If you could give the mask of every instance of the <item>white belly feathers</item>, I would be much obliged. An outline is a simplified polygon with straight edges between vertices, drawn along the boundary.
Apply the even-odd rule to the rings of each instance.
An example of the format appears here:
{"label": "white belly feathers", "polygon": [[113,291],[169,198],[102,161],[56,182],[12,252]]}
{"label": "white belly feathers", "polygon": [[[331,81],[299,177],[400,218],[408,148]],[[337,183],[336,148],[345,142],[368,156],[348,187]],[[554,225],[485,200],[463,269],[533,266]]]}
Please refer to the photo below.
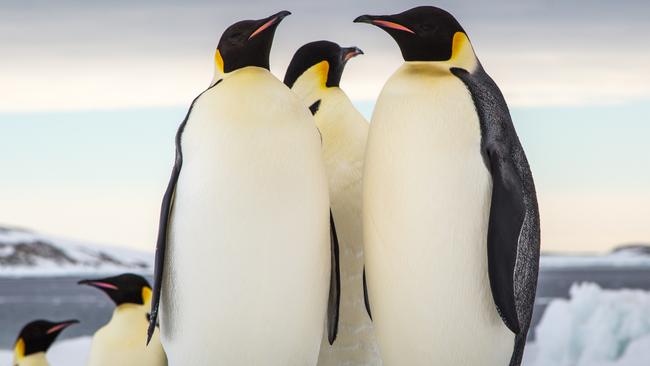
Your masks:
{"label": "white belly feathers", "polygon": [[445,70],[418,63],[406,63],[387,83],[377,103],[369,136],[364,179],[364,238],[370,300],[381,351],[386,365],[412,365],[507,366],[513,347],[514,335],[503,325],[492,299],[488,276],[486,238],[491,195],[491,177],[483,162],[480,151],[480,127],[470,94],[462,82]]}
{"label": "white belly feathers", "polygon": [[195,105],[184,132],[182,142],[184,160],[176,191],[166,265],[161,325],[163,342],[171,364],[206,365],[298,365],[315,364],[324,324],[329,283],[330,250],[329,237],[329,204],[326,178],[321,156],[319,136],[308,111],[292,93],[266,70],[249,67],[234,72],[220,84],[204,94]]}

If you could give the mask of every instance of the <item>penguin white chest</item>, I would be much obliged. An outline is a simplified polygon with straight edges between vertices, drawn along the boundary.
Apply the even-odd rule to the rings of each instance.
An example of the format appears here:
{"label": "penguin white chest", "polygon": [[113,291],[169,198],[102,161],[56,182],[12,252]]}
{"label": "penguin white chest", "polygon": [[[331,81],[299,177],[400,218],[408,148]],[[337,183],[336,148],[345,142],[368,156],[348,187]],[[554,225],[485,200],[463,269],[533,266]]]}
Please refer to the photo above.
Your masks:
{"label": "penguin white chest", "polygon": [[15,359],[12,365],[23,366],[48,366],[50,365],[46,357],[44,352],[38,352],[40,353],[33,354],[25,357],[17,361]]}
{"label": "penguin white chest", "polygon": [[478,366],[506,366],[513,349],[514,336],[501,321],[492,298],[488,274],[487,253],[487,233],[492,185],[491,178],[480,152],[481,135],[479,122],[471,96],[462,82],[445,70],[407,64],[389,80],[378,101],[370,129],[364,179],[364,230],[370,300],[382,354],[386,364]]}
{"label": "penguin white chest", "polygon": [[265,70],[242,69],[203,95],[195,105],[183,134],[183,164],[176,190],[162,299],[161,327],[163,344],[171,364],[204,365],[302,365],[315,363],[323,329],[329,282],[329,207],[326,176],[322,161],[318,134],[308,111],[288,89]]}
{"label": "penguin white chest", "polygon": [[160,343],[158,329],[154,334],[152,340],[148,346],[143,342],[143,336],[146,332],[148,324],[147,315],[150,304],[141,305],[129,304],[124,304],[117,307],[110,322],[97,331],[94,336],[87,366],[110,366],[114,365],[131,366],[166,366],[167,362],[165,354]]}

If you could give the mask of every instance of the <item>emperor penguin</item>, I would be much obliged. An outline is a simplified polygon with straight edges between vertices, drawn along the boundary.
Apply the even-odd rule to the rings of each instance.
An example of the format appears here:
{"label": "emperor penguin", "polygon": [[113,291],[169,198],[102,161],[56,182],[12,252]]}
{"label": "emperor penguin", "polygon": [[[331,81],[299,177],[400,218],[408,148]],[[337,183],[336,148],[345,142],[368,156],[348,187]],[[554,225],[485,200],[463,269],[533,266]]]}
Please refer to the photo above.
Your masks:
{"label": "emperor penguin", "polygon": [[361,15],[355,21],[374,25],[384,30],[397,42],[405,62],[387,81],[377,101],[370,126],[364,171],[363,216],[368,294],[381,355],[386,365],[511,366],[520,365],[533,308],[538,271],[540,238],[539,215],[533,178],[502,93],[483,68],[465,31],[450,13],[435,7],[417,7],[399,14],[382,16]]}
{"label": "emperor penguin", "polygon": [[341,48],[338,44],[327,41],[317,41],[306,44],[297,50],[286,72],[284,81],[301,99],[314,115],[316,124],[322,135],[323,155],[329,186],[330,201],[340,246],[339,260],[341,280],[340,321],[337,341],[331,346],[323,336],[318,365],[324,366],[353,365],[381,365],[372,324],[364,306],[364,293],[362,288],[363,268],[363,250],[361,216],[362,174],[368,123],[355,108],[346,94],[339,85],[344,68],[348,60],[363,53],[358,47]]}
{"label": "emperor penguin", "polygon": [[111,320],[94,334],[88,362],[88,366],[110,366],[114,365],[133,366],[167,366],[167,360],[159,339],[159,333],[157,328],[148,347],[146,345],[146,335],[149,323],[149,314],[152,292],[151,287],[147,280],[139,275],[126,273],[117,276],[98,279],[91,279],[79,281],[80,285],[87,285],[103,291],[116,304]]}
{"label": "emperor penguin", "polygon": [[18,336],[14,346],[14,354],[12,366],[49,366],[46,356],[46,352],[62,331],[72,325],[78,323],[78,320],[68,320],[60,322],[54,322],[46,320],[37,320],[29,323],[23,327]]}
{"label": "emperor penguin", "polygon": [[240,21],[225,30],[216,49],[214,81],[193,102],[176,135],[176,160],[168,186],[163,198],[156,254],[150,331],[154,329],[160,300],[160,326],[162,343],[171,365],[316,365],[323,328],[327,326],[329,343],[336,339],[340,284],[338,274],[338,245],[330,212],[327,182],[319,135],[312,116],[295,94],[269,72],[269,55],[276,27],[290,12],[283,11],[263,19]]}

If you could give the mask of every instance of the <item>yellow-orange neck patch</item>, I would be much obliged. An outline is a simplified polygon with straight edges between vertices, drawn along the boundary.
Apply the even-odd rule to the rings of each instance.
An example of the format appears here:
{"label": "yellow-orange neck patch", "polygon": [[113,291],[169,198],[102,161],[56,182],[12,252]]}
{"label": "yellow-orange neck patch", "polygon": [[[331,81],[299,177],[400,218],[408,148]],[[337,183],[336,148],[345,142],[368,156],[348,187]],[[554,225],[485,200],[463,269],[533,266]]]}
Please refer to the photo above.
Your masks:
{"label": "yellow-orange neck patch", "polygon": [[217,49],[215,55],[215,63],[218,70],[222,73],[224,73],[224,62],[221,54],[219,49]]}
{"label": "yellow-orange neck patch", "polygon": [[452,45],[452,53],[450,61],[455,67],[459,67],[467,70],[471,72],[476,67],[477,61],[476,57],[474,53],[473,48],[469,39],[464,32],[456,32],[454,35]]}
{"label": "yellow-orange neck patch", "polygon": [[151,288],[144,286],[142,289],[142,294],[143,304],[146,304],[150,302],[152,296],[152,292]]}
{"label": "yellow-orange neck patch", "polygon": [[14,352],[14,356],[15,360],[19,360],[24,358],[25,356],[25,343],[23,339],[19,338],[16,343],[15,345]]}
{"label": "yellow-orange neck patch", "polygon": [[326,85],[328,77],[329,67],[329,63],[326,61],[321,61],[321,62],[313,66],[312,67],[315,74],[317,75],[319,83],[319,87],[326,88]]}

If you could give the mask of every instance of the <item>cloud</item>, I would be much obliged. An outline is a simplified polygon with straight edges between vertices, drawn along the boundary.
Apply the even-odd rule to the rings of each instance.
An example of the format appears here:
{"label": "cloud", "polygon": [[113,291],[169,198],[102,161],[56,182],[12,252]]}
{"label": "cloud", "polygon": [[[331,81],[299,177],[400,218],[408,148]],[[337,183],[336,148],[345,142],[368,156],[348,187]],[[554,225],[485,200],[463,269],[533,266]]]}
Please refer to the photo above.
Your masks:
{"label": "cloud", "polygon": [[[351,62],[342,82],[351,97],[358,100],[374,100],[388,76],[402,63],[396,46],[386,34],[372,27],[352,23],[351,19],[362,13],[391,13],[417,5],[416,1],[331,1],[323,3],[307,3],[294,0],[276,5],[261,1],[237,2],[194,1],[90,2],[62,0],[56,2],[26,1],[5,3],[0,19],[0,81],[0,111],[38,111],[185,105],[211,80],[213,52],[221,32],[227,25],[239,19],[261,17],[286,7],[295,13],[278,30],[272,56],[272,69],[280,78],[292,54],[301,44],[317,39],[331,39],[345,45],[355,45],[365,49],[366,55]],[[650,77],[646,70],[650,52],[643,44],[644,35],[650,33],[650,26],[642,15],[650,11],[650,3],[636,0],[620,4],[607,1],[546,2],[507,0],[486,4],[467,1],[443,1],[439,4],[456,14],[468,31],[485,66],[501,87],[512,105],[583,105],[622,102],[650,97]]]}

